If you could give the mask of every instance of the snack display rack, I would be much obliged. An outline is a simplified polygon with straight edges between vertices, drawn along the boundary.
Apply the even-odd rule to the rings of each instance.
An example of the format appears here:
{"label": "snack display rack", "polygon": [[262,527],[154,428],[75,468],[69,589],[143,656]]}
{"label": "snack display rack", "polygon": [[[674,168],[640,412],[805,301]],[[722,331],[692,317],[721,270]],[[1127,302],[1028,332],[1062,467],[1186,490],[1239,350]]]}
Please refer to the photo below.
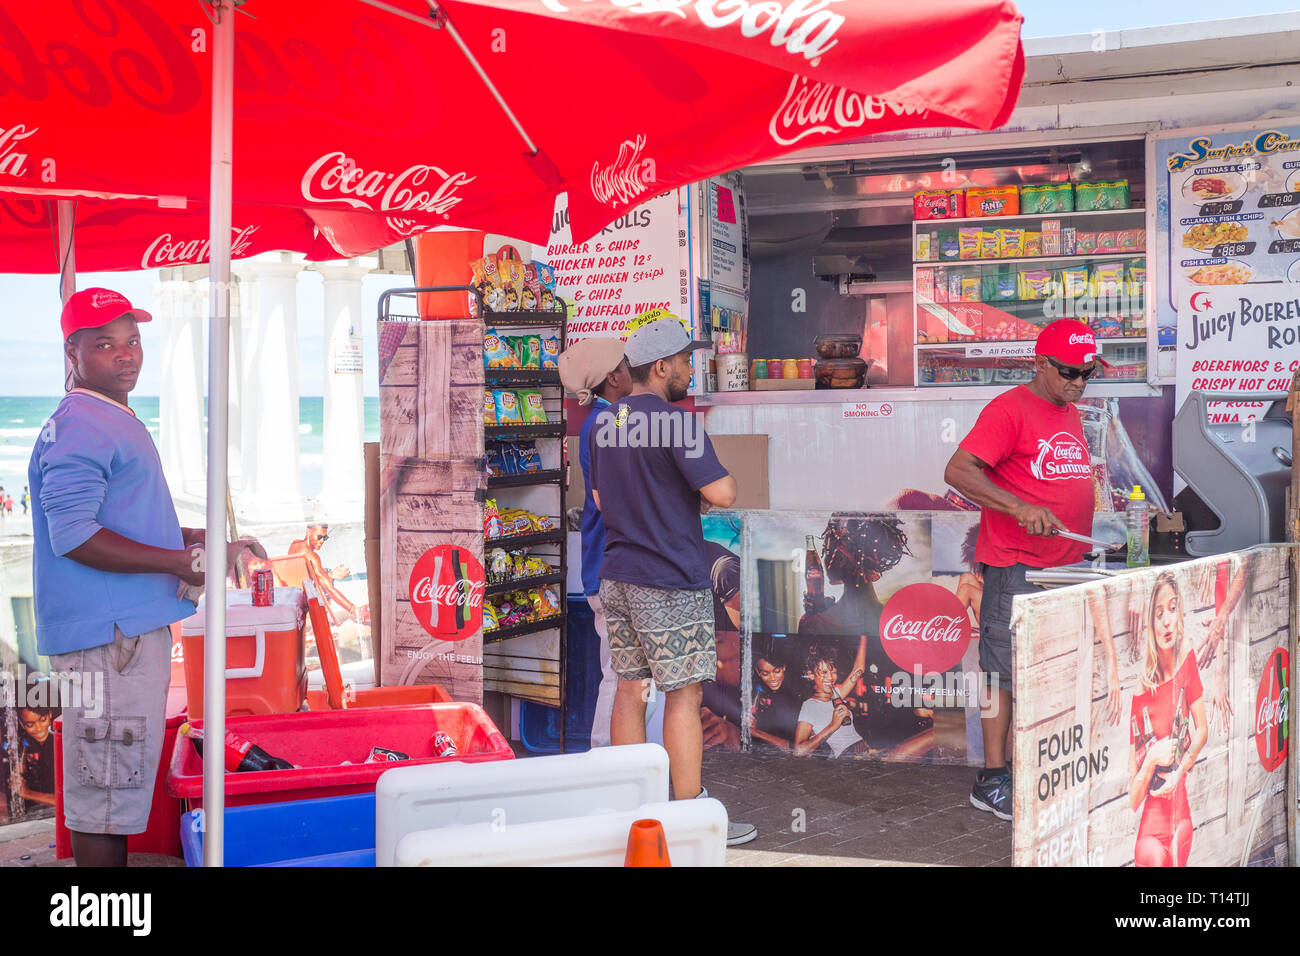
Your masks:
{"label": "snack display rack", "polygon": [[[564,530],[563,498],[567,482],[565,439],[567,431],[563,391],[557,368],[487,368],[481,344],[475,352],[487,398],[497,389],[523,388],[540,391],[548,422],[482,425],[483,445],[479,448],[480,468],[487,470],[487,450],[498,442],[526,441],[536,444],[543,467],[528,473],[486,475],[486,490],[479,493],[479,525],[484,527],[484,569],[489,571],[489,553],[499,548],[541,558],[551,566],[547,572],[493,582],[490,571],[483,598],[488,602],[514,592],[552,587],[558,599],[559,614],[483,631],[485,690],[498,690],[520,697],[516,689],[504,690],[511,674],[522,670],[538,675],[557,674],[562,731],[565,720],[565,661],[567,654],[567,535]],[[554,334],[563,350],[569,304],[557,298],[556,312],[495,312],[485,305],[482,294],[474,287],[420,287],[388,291],[381,296],[379,307],[380,320],[415,320],[413,315],[399,313],[414,311],[418,295],[439,292],[469,292],[484,337],[491,328],[503,335],[523,335],[540,331]],[[487,499],[497,499],[501,507],[513,505],[550,518],[554,528],[488,537],[485,515]],[[499,662],[489,662],[490,648],[510,639],[548,631],[558,631],[558,657],[498,653]],[[495,681],[490,672],[501,669],[504,678]]]}
{"label": "snack display rack", "polygon": [[[1021,383],[1032,379],[1033,343],[1041,327],[1058,318],[1077,318],[1092,325],[1103,355],[1114,367],[1101,373],[1109,380],[1145,379],[1146,307],[1140,290],[1148,256],[1144,239],[1137,245],[1080,245],[1080,236],[1131,238],[1145,235],[1145,210],[1141,205],[1126,208],[918,220],[912,222],[915,355],[914,380],[919,388]],[[1003,232],[1023,235],[1007,254],[986,255],[983,241],[975,251],[967,240],[973,232]],[[1062,242],[1067,233],[1074,239],[1073,249]],[[954,249],[951,236],[965,236]],[[1032,248],[1022,237],[1034,235]]]}

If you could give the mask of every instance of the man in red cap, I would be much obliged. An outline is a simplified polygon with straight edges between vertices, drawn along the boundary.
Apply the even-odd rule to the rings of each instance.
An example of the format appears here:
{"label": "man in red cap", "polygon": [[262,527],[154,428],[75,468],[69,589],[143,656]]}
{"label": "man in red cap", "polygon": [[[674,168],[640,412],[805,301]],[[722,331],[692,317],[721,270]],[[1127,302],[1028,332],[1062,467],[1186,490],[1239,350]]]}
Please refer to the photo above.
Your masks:
{"label": "man in red cap", "polygon": [[974,557],[983,572],[983,592],[979,616],[980,634],[979,661],[988,686],[980,701],[985,768],[977,774],[970,800],[974,806],[1011,820],[1011,781],[1004,747],[1011,717],[1011,606],[1014,596],[1038,590],[1026,581],[1027,570],[1075,563],[1085,554],[1086,546],[1054,534],[1057,529],[1091,535],[1095,503],[1090,456],[1076,403],[1082,396],[1087,380],[1104,366],[1092,329],[1080,321],[1058,320],[1045,327],[1036,339],[1033,381],[1009,390],[988,404],[947,465],[944,480],[983,509]]}
{"label": "man in red cap", "polygon": [[74,385],[42,429],[27,469],[33,502],[33,559],[37,649],[67,684],[78,686],[64,706],[63,792],[65,816],[77,865],[126,866],[128,835],[145,831],[163,740],[171,651],[170,624],[194,613],[194,603],[179,596],[180,583],[202,586],[201,529],[181,529],[151,436],[126,403],[144,362],[137,323],[152,319],[117,292],[93,287],[70,296],[62,313],[62,332]]}

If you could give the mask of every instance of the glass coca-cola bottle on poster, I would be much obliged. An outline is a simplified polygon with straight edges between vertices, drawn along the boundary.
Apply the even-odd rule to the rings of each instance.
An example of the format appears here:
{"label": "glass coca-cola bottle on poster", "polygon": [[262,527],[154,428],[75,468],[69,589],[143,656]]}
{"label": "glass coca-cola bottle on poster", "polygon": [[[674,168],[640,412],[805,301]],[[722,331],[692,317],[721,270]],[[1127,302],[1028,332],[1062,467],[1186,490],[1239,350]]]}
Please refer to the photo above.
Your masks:
{"label": "glass coca-cola bottle on poster", "polygon": [[805,579],[806,597],[820,599],[824,596],[824,572],[815,543],[814,535],[806,535],[805,569]]}

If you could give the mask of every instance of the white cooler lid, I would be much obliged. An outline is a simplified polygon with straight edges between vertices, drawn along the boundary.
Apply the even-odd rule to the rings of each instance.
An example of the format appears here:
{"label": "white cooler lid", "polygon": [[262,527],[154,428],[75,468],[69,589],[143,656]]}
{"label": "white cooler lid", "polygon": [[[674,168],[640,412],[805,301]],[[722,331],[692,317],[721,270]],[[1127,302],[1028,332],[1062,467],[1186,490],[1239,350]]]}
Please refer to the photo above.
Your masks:
{"label": "white cooler lid", "polygon": [[[253,589],[230,589],[226,590],[226,631],[261,628],[272,630],[285,630],[302,628],[305,613],[306,599],[303,589],[278,586],[274,588],[273,605],[262,607],[252,606]],[[206,594],[199,599],[196,613],[182,622],[182,636],[196,636],[205,633],[206,617]]]}

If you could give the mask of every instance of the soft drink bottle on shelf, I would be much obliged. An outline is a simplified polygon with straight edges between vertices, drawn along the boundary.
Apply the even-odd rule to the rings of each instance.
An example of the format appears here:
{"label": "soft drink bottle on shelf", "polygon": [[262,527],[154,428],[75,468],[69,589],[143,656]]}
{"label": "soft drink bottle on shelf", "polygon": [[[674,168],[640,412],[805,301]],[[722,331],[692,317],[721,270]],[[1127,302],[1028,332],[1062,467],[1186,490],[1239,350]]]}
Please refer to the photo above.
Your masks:
{"label": "soft drink bottle on shelf", "polygon": [[[229,772],[250,772],[295,769],[295,765],[286,760],[271,755],[253,743],[229,731],[225,737],[225,769]],[[202,757],[204,737],[203,731],[187,722],[180,727],[179,733],[190,740],[199,756]]]}

